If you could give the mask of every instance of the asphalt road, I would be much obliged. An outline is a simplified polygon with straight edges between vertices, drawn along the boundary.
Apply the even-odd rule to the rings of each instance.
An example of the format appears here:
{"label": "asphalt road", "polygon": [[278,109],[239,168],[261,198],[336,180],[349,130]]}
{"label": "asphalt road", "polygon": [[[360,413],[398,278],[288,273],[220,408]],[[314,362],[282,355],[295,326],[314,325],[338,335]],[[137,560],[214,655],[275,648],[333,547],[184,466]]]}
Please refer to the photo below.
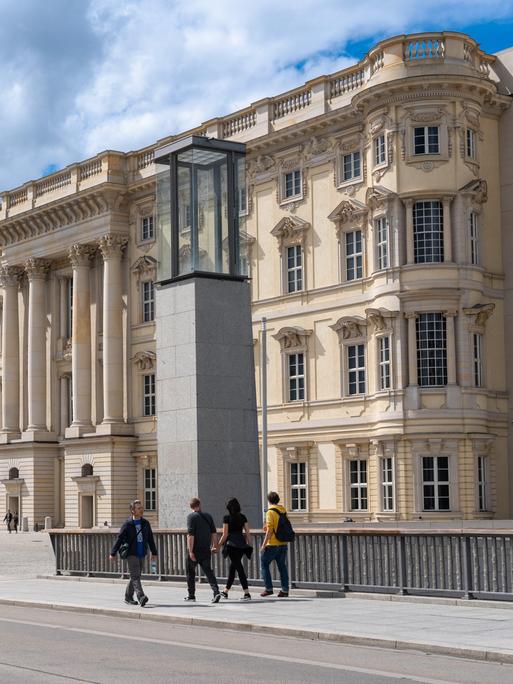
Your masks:
{"label": "asphalt road", "polygon": [[55,684],[66,682],[110,683],[142,682],[153,684],[174,682],[217,683],[262,682],[297,684],[318,682],[344,684],[392,684],[414,682],[430,684],[513,684],[513,666],[437,656],[288,638],[269,637],[208,628],[185,626],[30,608],[0,606],[0,630],[2,645],[0,657],[0,683],[25,684]]}

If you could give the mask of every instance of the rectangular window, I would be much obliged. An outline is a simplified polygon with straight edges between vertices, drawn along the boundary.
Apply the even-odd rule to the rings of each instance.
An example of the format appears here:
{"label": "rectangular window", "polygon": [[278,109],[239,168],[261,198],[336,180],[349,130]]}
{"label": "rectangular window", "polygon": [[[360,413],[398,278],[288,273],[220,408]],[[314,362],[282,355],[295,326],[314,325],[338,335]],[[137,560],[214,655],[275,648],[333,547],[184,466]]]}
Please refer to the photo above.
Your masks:
{"label": "rectangular window", "polygon": [[365,394],[366,388],[365,365],[365,351],[363,343],[356,345],[350,345],[346,347],[347,359],[348,395],[352,395]]}
{"label": "rectangular window", "polygon": [[362,234],[361,230],[357,230],[345,233],[345,247],[346,269],[346,280],[350,281],[353,280],[363,278],[363,267]]}
{"label": "rectangular window", "polygon": [[442,313],[420,313],[416,320],[418,384],[423,387],[436,386],[443,386],[447,384],[447,357],[446,334],[446,320]]}
{"label": "rectangular window", "polygon": [[477,463],[477,487],[478,509],[480,511],[489,511],[488,498],[488,485],[487,481],[488,477],[488,464],[487,457],[483,456],[478,456]]}
{"label": "rectangular window", "polygon": [[142,217],[141,222],[141,237],[142,241],[154,239],[154,220],[152,215],[148,216]]}
{"label": "rectangular window", "polygon": [[471,212],[469,216],[469,228],[470,250],[470,259],[472,265],[479,265],[480,260],[479,257],[479,244],[478,221],[478,217],[475,212]]}
{"label": "rectangular window", "polygon": [[381,471],[382,493],[382,507],[383,511],[394,511],[394,481],[393,460],[391,457],[381,458]]}
{"label": "rectangular window", "polygon": [[385,390],[390,389],[391,385],[390,358],[390,336],[378,337],[379,370],[379,386],[380,390]]}
{"label": "rectangular window", "polygon": [[473,336],[473,364],[474,386],[477,387],[483,387],[482,355],[482,334],[474,333]]}
{"label": "rectangular window", "polygon": [[347,181],[361,177],[361,158],[360,151],[356,151],[348,154],[343,155],[342,162],[342,175],[343,181]]}
{"label": "rectangular window", "polygon": [[386,160],[385,135],[383,134],[378,136],[374,140],[374,164],[376,165],[385,164]]}
{"label": "rectangular window", "polygon": [[290,198],[301,195],[301,170],[295,170],[284,174],[284,194],[285,198]]}
{"label": "rectangular window", "polygon": [[431,456],[422,458],[422,476],[423,498],[423,510],[428,511],[446,511],[450,510],[449,490],[449,458],[445,456]]}
{"label": "rectangular window", "polygon": [[154,281],[146,281],[142,283],[142,296],[143,318],[143,322],[150,322],[154,320],[155,316],[154,288]]}
{"label": "rectangular window", "polygon": [[466,128],[466,154],[467,158],[474,160],[476,157],[476,138],[474,129]]}
{"label": "rectangular window", "polygon": [[414,141],[414,155],[439,154],[440,150],[439,141],[439,126],[421,126],[419,127],[414,127],[413,131]]}
{"label": "rectangular window", "polygon": [[414,254],[414,259],[415,263],[441,263],[444,259],[443,230],[443,206],[440,201],[432,200],[415,202],[413,209]]}
{"label": "rectangular window", "polygon": [[359,459],[349,461],[350,469],[350,484],[351,506],[351,510],[367,510],[368,506],[367,499],[367,461],[363,459]]}
{"label": "rectangular window", "polygon": [[157,511],[157,500],[156,477],[156,468],[149,468],[144,470],[144,508],[148,511]]}
{"label": "rectangular window", "polygon": [[73,307],[73,279],[69,277],[66,281],[66,333],[68,339],[72,337]]}
{"label": "rectangular window", "polygon": [[388,230],[388,223],[386,217],[377,218],[374,223],[376,244],[377,248],[377,264],[378,270],[384,269],[389,267],[389,253]]}
{"label": "rectangular window", "polygon": [[66,379],[66,391],[67,417],[67,427],[71,426],[73,419],[73,404],[72,381],[72,377],[70,374]]}
{"label": "rectangular window", "polygon": [[289,387],[288,396],[288,401],[301,401],[305,399],[305,380],[304,357],[304,353],[288,354],[288,383]]}
{"label": "rectangular window", "polygon": [[156,412],[155,376],[154,374],[143,375],[143,416],[154,416]]}
{"label": "rectangular window", "polygon": [[307,510],[307,469],[305,461],[298,463],[290,463],[291,509],[293,511],[303,511]]}
{"label": "rectangular window", "polygon": [[287,293],[291,293],[303,290],[303,277],[302,254],[302,249],[301,245],[295,245],[293,246],[287,247],[286,251],[287,263]]}
{"label": "rectangular window", "polygon": [[246,185],[238,186],[238,195],[237,193],[238,200],[238,204],[239,214],[245,214],[248,212],[247,201],[247,190]]}

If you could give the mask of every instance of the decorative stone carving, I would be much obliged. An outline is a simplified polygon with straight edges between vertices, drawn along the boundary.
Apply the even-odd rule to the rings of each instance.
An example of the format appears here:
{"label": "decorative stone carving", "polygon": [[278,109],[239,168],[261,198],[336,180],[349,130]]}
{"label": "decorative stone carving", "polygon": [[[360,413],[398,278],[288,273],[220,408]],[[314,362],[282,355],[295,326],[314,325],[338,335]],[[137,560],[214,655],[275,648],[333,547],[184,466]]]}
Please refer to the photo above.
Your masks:
{"label": "decorative stone carving", "polygon": [[72,356],[72,338],[67,338],[64,343],[62,354],[62,358],[67,361],[71,360]]}
{"label": "decorative stone carving", "polygon": [[367,322],[362,316],[343,316],[334,324],[329,327],[338,334],[340,343],[350,340],[356,340],[365,338]]}
{"label": "decorative stone carving", "polygon": [[463,116],[471,126],[475,128],[476,130],[480,128],[480,113],[474,104],[467,102],[463,102],[462,106],[463,110]]}
{"label": "decorative stone carving", "polygon": [[440,121],[446,114],[446,110],[442,107],[438,107],[437,109],[421,110],[406,108],[406,111],[409,112],[409,118],[412,122],[425,123]]}
{"label": "decorative stone carving", "polygon": [[392,329],[391,319],[397,316],[400,312],[396,311],[391,311],[385,308],[367,308],[365,311],[368,322],[373,325],[376,332],[384,332]]}
{"label": "decorative stone carving", "polygon": [[282,353],[288,353],[305,352],[307,349],[307,340],[313,330],[306,330],[300,327],[283,327],[273,336],[280,344]]}
{"label": "decorative stone carving", "polygon": [[303,219],[295,216],[286,216],[280,220],[272,230],[271,234],[278,239],[280,249],[285,244],[289,245],[294,244],[300,244],[304,242],[306,232],[310,227],[311,224]]}
{"label": "decorative stone carving", "polygon": [[471,181],[458,190],[460,194],[471,196],[472,205],[473,209],[476,213],[480,213],[483,204],[487,202],[488,198],[487,191],[487,181],[479,178]]}
{"label": "decorative stone carving", "polygon": [[132,359],[140,371],[152,370],[155,368],[156,360],[156,356],[155,352],[151,351],[142,351],[136,353]]}
{"label": "decorative stone carving", "polygon": [[390,200],[396,197],[395,193],[383,186],[377,186],[369,187],[366,194],[365,204],[373,210],[376,210],[387,206]]}
{"label": "decorative stone carving", "polygon": [[387,121],[387,117],[385,115],[381,115],[375,119],[370,123],[369,127],[369,131],[371,135],[375,135],[381,130],[382,130],[385,125]]}
{"label": "decorative stone carving", "polygon": [[128,242],[128,236],[124,234],[111,233],[100,238],[98,245],[103,258],[105,260],[121,257],[122,252]]}
{"label": "decorative stone carving", "polygon": [[74,244],[69,248],[68,255],[70,261],[72,266],[76,267],[81,266],[85,266],[89,265],[91,258],[95,255],[96,249],[93,245],[85,244]]}
{"label": "decorative stone carving", "polygon": [[468,328],[470,332],[484,333],[485,328],[488,320],[495,310],[495,303],[489,303],[487,304],[477,304],[472,307],[463,309],[464,314],[469,317],[469,324]]}
{"label": "decorative stone carving", "polygon": [[49,260],[30,257],[30,258],[25,261],[24,268],[29,280],[42,279],[42,280],[46,279],[47,274],[50,268],[50,262]]}
{"label": "decorative stone carving", "polygon": [[322,155],[331,150],[333,146],[333,141],[328,138],[321,138],[314,136],[306,142],[303,149],[304,157],[308,160],[314,157]]}
{"label": "decorative stone carving", "polygon": [[365,229],[368,209],[363,203],[354,199],[341,201],[334,211],[329,214],[328,219],[335,223],[338,233],[346,223]]}
{"label": "decorative stone carving", "polygon": [[137,287],[138,289],[142,280],[154,280],[157,266],[157,260],[151,256],[145,255],[138,258],[131,268],[132,272],[136,275],[136,281]]}
{"label": "decorative stone carving", "polygon": [[11,287],[18,286],[23,276],[23,271],[20,267],[16,266],[11,266],[5,265],[0,267],[0,285],[3,287]]}

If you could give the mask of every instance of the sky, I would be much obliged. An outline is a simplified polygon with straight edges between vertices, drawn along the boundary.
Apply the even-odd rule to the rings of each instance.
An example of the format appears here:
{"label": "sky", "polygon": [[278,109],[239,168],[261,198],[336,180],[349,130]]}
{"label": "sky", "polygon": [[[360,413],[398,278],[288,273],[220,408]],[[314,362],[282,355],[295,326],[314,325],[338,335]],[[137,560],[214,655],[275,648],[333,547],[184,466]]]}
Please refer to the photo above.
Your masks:
{"label": "sky", "polygon": [[143,147],[165,136],[187,130],[215,116],[226,115],[262,97],[276,95],[318,75],[330,73],[355,63],[377,41],[396,34],[426,31],[457,30],[471,34],[487,52],[495,52],[513,45],[513,0],[379,0],[209,0],[0,0],[0,190],[10,189],[108,149],[127,151]]}

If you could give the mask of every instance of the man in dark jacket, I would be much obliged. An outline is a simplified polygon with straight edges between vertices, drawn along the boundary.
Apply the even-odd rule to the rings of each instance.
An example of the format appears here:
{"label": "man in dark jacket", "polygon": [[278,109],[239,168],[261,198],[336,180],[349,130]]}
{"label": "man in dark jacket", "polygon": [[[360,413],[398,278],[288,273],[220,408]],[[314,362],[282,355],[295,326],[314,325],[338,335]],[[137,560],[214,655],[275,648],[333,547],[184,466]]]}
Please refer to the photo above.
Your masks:
{"label": "man in dark jacket", "polygon": [[12,514],[10,510],[7,510],[7,512],[3,520],[6,523],[7,529],[11,534],[11,530]]}
{"label": "man in dark jacket", "polygon": [[[144,509],[140,500],[134,500],[130,505],[131,516],[123,524],[110,555],[110,559],[114,560],[122,544],[127,543],[128,547],[127,561],[130,579],[126,588],[124,601],[129,605],[139,605],[144,608],[149,599],[144,593],[141,582],[141,575],[145,558],[149,547],[154,561],[157,556],[157,551],[150,522],[143,517]],[[134,600],[134,590],[137,596],[138,601]]]}
{"label": "man in dark jacket", "polygon": [[190,506],[192,510],[187,519],[187,539],[188,555],[186,568],[188,593],[184,600],[189,601],[195,601],[195,579],[196,569],[199,563],[207,578],[213,591],[212,603],[219,603],[221,597],[214,571],[211,566],[211,554],[218,552],[218,539],[215,525],[211,515],[201,511],[201,501],[195,497],[190,500]]}

